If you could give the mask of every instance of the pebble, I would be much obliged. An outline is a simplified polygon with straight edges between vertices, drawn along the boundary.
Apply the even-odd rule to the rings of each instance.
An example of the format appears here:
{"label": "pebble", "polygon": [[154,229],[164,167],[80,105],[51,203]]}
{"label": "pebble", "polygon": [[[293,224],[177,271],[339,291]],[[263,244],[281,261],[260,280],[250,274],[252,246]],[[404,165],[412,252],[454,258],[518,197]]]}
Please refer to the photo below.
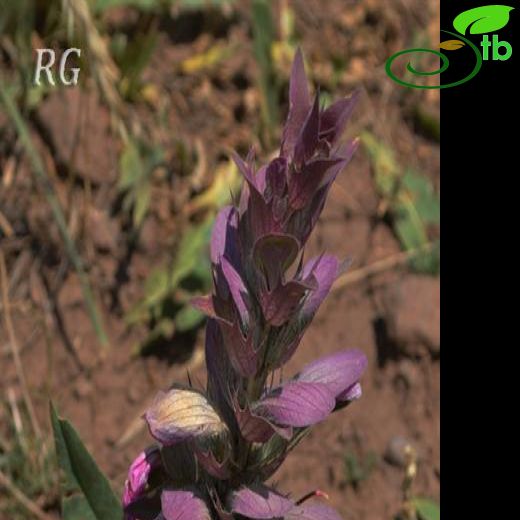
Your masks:
{"label": "pebble", "polygon": [[393,436],[389,441],[386,448],[384,455],[385,460],[390,464],[397,467],[404,468],[407,466],[408,458],[405,452],[405,448],[409,445],[413,446],[406,438],[399,436]]}

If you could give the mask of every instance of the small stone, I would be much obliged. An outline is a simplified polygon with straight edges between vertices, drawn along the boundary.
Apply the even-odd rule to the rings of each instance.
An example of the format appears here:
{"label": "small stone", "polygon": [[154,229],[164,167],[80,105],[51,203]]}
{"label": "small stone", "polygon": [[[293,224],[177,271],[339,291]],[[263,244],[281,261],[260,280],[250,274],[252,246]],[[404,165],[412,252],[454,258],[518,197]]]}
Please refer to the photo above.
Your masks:
{"label": "small stone", "polygon": [[141,390],[135,385],[131,384],[130,386],[129,384],[128,394],[128,398],[129,402],[133,403],[137,403],[141,401],[143,396],[143,394]]}
{"label": "small stone", "polygon": [[366,72],[366,63],[364,59],[357,57],[351,59],[348,71],[353,77],[359,79],[364,77]]}
{"label": "small stone", "polygon": [[421,352],[420,346],[425,346],[433,354],[438,354],[440,350],[440,279],[428,276],[410,275],[402,280],[388,286],[384,301],[392,340],[406,353],[413,355]]}
{"label": "small stone", "polygon": [[403,437],[399,436],[394,436],[389,441],[384,454],[384,458],[388,463],[397,467],[404,468],[408,465],[408,457],[406,453],[406,447],[412,444],[408,440]]}
{"label": "small stone", "polygon": [[102,210],[95,208],[89,208],[86,220],[86,232],[92,241],[97,250],[108,252],[112,252],[116,250],[117,244],[118,226],[116,221],[110,219],[107,211]]}
{"label": "small stone", "polygon": [[76,306],[84,301],[84,298],[80,281],[76,273],[71,273],[63,283],[58,296],[58,304],[61,311],[70,306]]}
{"label": "small stone", "polygon": [[85,398],[89,396],[91,394],[92,390],[92,385],[90,381],[84,378],[80,378],[77,382],[74,389],[74,392],[77,398]]}
{"label": "small stone", "polygon": [[139,247],[141,251],[146,252],[153,255],[157,253],[162,245],[160,240],[159,233],[159,226],[154,216],[149,216],[144,220],[139,238]]}
{"label": "small stone", "polygon": [[[56,151],[56,157],[57,161],[70,167],[76,175],[95,184],[112,183],[117,179],[118,169],[118,161],[117,146],[111,131],[109,111],[101,102],[96,92],[91,90],[85,91],[79,88],[58,89],[47,98],[38,109],[38,115],[42,121]],[[70,129],[81,128],[81,136]]]}
{"label": "small stone", "polygon": [[419,371],[418,365],[410,360],[404,359],[399,362],[398,367],[396,373],[394,377],[394,383],[397,384],[400,382],[404,383],[406,389],[410,389],[416,387],[420,380],[421,375]]}

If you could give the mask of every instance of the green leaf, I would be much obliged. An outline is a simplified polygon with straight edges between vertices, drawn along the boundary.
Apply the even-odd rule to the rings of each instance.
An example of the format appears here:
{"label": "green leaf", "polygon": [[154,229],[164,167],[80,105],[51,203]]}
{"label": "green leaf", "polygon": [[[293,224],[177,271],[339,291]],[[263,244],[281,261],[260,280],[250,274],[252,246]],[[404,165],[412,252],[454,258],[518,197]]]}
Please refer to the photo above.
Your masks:
{"label": "green leaf", "polygon": [[[156,309],[161,309],[160,304],[174,292],[182,281],[190,277],[196,280],[197,290],[205,291],[211,282],[211,273],[207,250],[210,238],[213,221],[212,215],[200,224],[187,229],[182,238],[170,269],[160,268],[153,270],[145,282],[145,296],[126,314],[126,321],[131,324],[148,320],[153,316]],[[191,323],[195,322],[195,316],[187,311],[180,319],[180,329],[188,330],[193,327]],[[158,334],[163,335],[159,329],[152,339]],[[179,326],[176,318],[175,325]],[[178,303],[183,304],[182,300]]]}
{"label": "green leaf", "polygon": [[227,59],[234,51],[234,47],[227,44],[215,44],[208,49],[207,51],[190,56],[181,62],[180,69],[186,74],[192,74],[216,67],[220,63]]}
{"label": "green leaf", "polygon": [[271,4],[269,0],[253,0],[252,7],[252,24],[254,41],[253,42],[254,53],[259,69],[259,74],[258,79],[261,96],[262,121],[264,126],[265,136],[268,141],[272,139],[274,131],[277,127],[279,118],[278,109],[278,83],[272,57],[271,50],[276,39],[276,29],[271,11]]}
{"label": "green leaf", "polygon": [[212,282],[211,267],[211,263],[209,257],[203,249],[200,255],[199,260],[190,274],[190,278],[194,279],[200,287],[200,289],[204,291],[210,288]]}
{"label": "green leaf", "polygon": [[[65,420],[59,419],[51,402],[50,409],[51,419],[54,435],[58,461],[65,475],[65,480],[63,488],[65,493],[81,491],[86,501],[86,505],[78,504],[79,498],[75,498],[73,502],[66,505],[68,511],[83,511],[84,519],[89,520],[89,507],[95,520],[123,520],[123,511],[120,501],[113,492],[107,479],[99,469],[72,426]],[[83,520],[83,518],[79,517],[74,520]]]}
{"label": "green leaf", "polygon": [[116,7],[134,7],[143,10],[149,10],[160,7],[161,2],[158,0],[96,0],[94,6],[94,12],[102,12],[108,9]]}
{"label": "green leaf", "polygon": [[150,274],[145,283],[145,300],[149,306],[159,302],[162,299],[169,293],[168,274],[166,270],[164,269],[157,268]]}
{"label": "green leaf", "polygon": [[411,500],[416,510],[420,520],[440,520],[440,508],[436,502],[430,499],[417,497]]}
{"label": "green leaf", "polygon": [[126,144],[120,157],[120,169],[121,175],[119,179],[119,190],[126,190],[137,184],[142,178],[144,169],[137,143],[130,139]]}
{"label": "green leaf", "polygon": [[191,227],[185,232],[181,240],[172,268],[170,282],[173,287],[175,287],[196,268],[197,263],[200,261],[200,257],[209,243],[213,218],[208,218],[200,225]]}
{"label": "green leaf", "polygon": [[[431,201],[432,208],[424,206],[424,210],[431,211],[431,215],[421,213],[422,209],[418,202],[417,193],[408,190],[404,188],[399,191],[399,199],[393,207],[395,232],[404,249],[409,251],[422,248],[430,241],[427,232],[427,224],[434,220],[435,210],[434,206],[435,202]],[[432,250],[421,253],[414,257],[410,263],[412,268],[416,271],[433,275],[437,273],[439,268],[439,249],[435,248]]]}
{"label": "green leaf", "polygon": [[125,320],[130,324],[146,321],[150,319],[152,310],[160,304],[170,293],[173,288],[170,284],[168,277],[168,272],[164,267],[154,269],[148,276],[144,285],[144,297],[140,300],[130,309],[126,315]]}
{"label": "green leaf", "polygon": [[438,114],[429,110],[420,103],[417,103],[412,110],[412,115],[414,123],[418,128],[419,131],[429,138],[436,142],[440,142],[440,123]]}
{"label": "green leaf", "polygon": [[373,168],[376,185],[378,190],[382,196],[387,197],[393,196],[396,190],[398,181],[401,174],[401,169],[396,160],[392,150],[381,142],[370,132],[363,132],[361,136],[361,140],[369,157]]}
{"label": "green leaf", "polygon": [[96,517],[83,494],[77,494],[64,498],[62,501],[62,516],[63,520],[96,520]]}
{"label": "green leaf", "polygon": [[346,452],[344,459],[344,467],[346,482],[356,488],[361,483],[369,477],[377,462],[377,455],[372,451],[368,453],[360,460],[356,454],[352,452]]}
{"label": "green leaf", "polygon": [[178,2],[182,8],[188,8],[197,9],[206,8],[209,6],[215,6],[215,7],[233,4],[234,0],[178,0]]}
{"label": "green leaf", "polygon": [[453,22],[454,27],[460,34],[465,34],[468,29],[470,34],[483,34],[497,31],[506,26],[509,20],[509,12],[515,8],[505,5],[488,5],[471,9],[463,12],[456,17]]}
{"label": "green leaf", "polygon": [[[408,251],[421,248],[429,243],[428,226],[440,223],[440,206],[439,199],[427,177],[410,169],[404,170],[397,162],[392,150],[370,133],[366,132],[362,134],[362,140],[371,162],[377,189],[379,193],[386,203],[393,220],[394,231],[403,249]],[[437,274],[439,266],[439,249],[435,247],[433,251],[425,251],[414,258],[411,264],[414,269],[420,272]]]}
{"label": "green leaf", "polygon": [[136,228],[142,223],[150,205],[151,193],[151,175],[155,167],[162,161],[163,155],[162,149],[158,147],[151,147],[137,140],[129,139],[126,144],[121,154],[119,163],[120,175],[118,186],[121,191],[126,193],[123,203],[124,210],[128,211],[133,208],[133,223]]}
{"label": "green leaf", "polygon": [[144,70],[150,61],[152,55],[158,40],[158,33],[153,26],[146,32],[139,32],[130,39],[125,41],[124,50],[119,57],[118,64],[123,76],[122,87],[126,97],[132,99],[137,93],[141,85],[141,77]]}
{"label": "green leaf", "polygon": [[144,300],[140,300],[129,310],[125,316],[126,323],[130,325],[138,323],[147,322],[150,318],[150,310],[148,306]]}
{"label": "green leaf", "polygon": [[54,407],[51,402],[51,421],[54,435],[55,447],[59,465],[63,473],[62,485],[63,493],[74,492],[79,489],[79,484],[75,476],[67,451],[66,441],[62,433],[61,426]]}
{"label": "green leaf", "polygon": [[142,342],[134,345],[132,351],[134,355],[139,355],[151,348],[158,342],[169,339],[173,336],[175,329],[175,325],[174,320],[167,318],[161,318],[155,326]]}
{"label": "green leaf", "polygon": [[194,308],[189,304],[187,304],[179,310],[175,317],[175,327],[178,332],[185,332],[191,330],[195,328],[204,320],[205,316],[199,311]]}
{"label": "green leaf", "polygon": [[102,12],[108,9],[116,7],[134,7],[144,11],[158,10],[171,5],[177,5],[182,8],[201,9],[209,6],[213,6],[217,7],[233,3],[234,0],[95,0],[94,7],[95,12]]}
{"label": "green leaf", "polygon": [[406,171],[402,181],[404,188],[410,193],[418,213],[422,221],[428,224],[438,224],[440,221],[440,204],[438,196],[434,191],[433,186],[427,177],[410,169]]}
{"label": "green leaf", "polygon": [[141,189],[136,192],[135,200],[135,204],[133,214],[133,219],[134,227],[138,228],[143,221],[146,215],[150,205],[151,195],[151,187],[149,183],[146,183],[142,185]]}

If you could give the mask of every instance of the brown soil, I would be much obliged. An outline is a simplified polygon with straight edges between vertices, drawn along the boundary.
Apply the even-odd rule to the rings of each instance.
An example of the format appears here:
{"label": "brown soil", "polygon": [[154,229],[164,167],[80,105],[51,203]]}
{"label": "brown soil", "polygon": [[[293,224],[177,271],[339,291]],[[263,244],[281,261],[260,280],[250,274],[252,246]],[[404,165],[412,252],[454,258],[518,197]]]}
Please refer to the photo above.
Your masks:
{"label": "brown soil", "polygon": [[[78,279],[68,262],[43,195],[34,185],[26,159],[20,156],[4,118],[0,116],[0,164],[3,171],[0,206],[16,233],[10,238],[0,236],[0,247],[7,260],[14,325],[26,374],[40,421],[47,427],[47,404],[50,395],[63,416],[73,423],[103,469],[120,490],[131,458],[151,440],[141,427],[129,441],[121,442],[158,390],[167,388],[173,381],[185,381],[187,369],[194,381],[205,381],[202,353],[203,331],[182,336],[145,357],[131,357],[131,348],[146,332],[125,327],[123,312],[142,295],[142,282],[153,267],[167,258],[183,220],[182,207],[197,189],[180,170],[171,185],[155,178],[152,208],[136,248],[130,248],[127,222],[118,210],[117,175],[118,141],[109,136],[107,112],[89,86],[48,96],[33,117],[33,133],[45,155],[71,229],[89,269],[111,341],[111,349],[103,360],[84,306]],[[315,428],[274,477],[282,489],[298,497],[316,488],[326,491],[346,520],[390,520],[399,510],[404,469],[386,453],[393,438],[404,438],[415,446],[420,458],[414,493],[439,499],[439,398],[438,279],[394,269],[333,292],[321,309],[286,373],[319,356],[344,347],[360,347],[369,357],[369,367],[364,378],[362,399]],[[415,128],[411,114],[417,102],[438,113],[437,93],[401,89],[386,78],[382,64],[387,56],[412,42],[411,27],[422,27],[436,43],[437,2],[429,1],[294,1],[297,33],[316,82],[330,84],[331,60],[344,58],[344,68],[333,93],[340,95],[359,85],[364,92],[348,134],[355,135],[368,128],[395,149],[399,162],[426,173],[438,187],[439,147]],[[178,138],[201,143],[208,163],[202,185],[209,183],[216,163],[229,146],[243,153],[254,140],[260,114],[249,28],[249,7],[245,1],[232,16],[186,15],[165,21],[160,28],[160,43],[145,74],[166,101],[168,128],[157,128],[155,139],[171,151]],[[334,189],[309,247],[312,252],[328,251],[353,258],[355,269],[400,251],[389,223],[378,215],[380,208],[367,155],[361,149]],[[190,76],[179,74],[171,64],[224,40],[238,42],[236,53],[220,67]],[[2,323],[0,393],[12,387],[20,394]],[[344,468],[346,455],[354,455],[361,463],[374,454],[375,466],[356,487],[349,483]],[[152,125],[151,109],[143,102],[132,108],[145,125]],[[16,176],[8,186],[5,182],[9,157],[16,157]],[[175,152],[170,153],[171,168],[177,168]],[[71,138],[79,127],[82,135],[75,141]]]}

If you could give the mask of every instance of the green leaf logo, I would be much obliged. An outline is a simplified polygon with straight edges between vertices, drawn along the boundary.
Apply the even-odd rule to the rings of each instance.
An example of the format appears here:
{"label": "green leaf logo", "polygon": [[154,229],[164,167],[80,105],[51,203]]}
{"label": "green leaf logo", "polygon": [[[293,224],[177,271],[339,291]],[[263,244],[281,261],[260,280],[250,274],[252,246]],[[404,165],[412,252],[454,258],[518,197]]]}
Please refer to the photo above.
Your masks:
{"label": "green leaf logo", "polygon": [[497,31],[506,26],[509,20],[509,12],[515,8],[505,5],[489,5],[475,8],[465,11],[460,14],[454,19],[453,26],[460,34],[465,34],[468,29],[470,34],[482,34]]}

